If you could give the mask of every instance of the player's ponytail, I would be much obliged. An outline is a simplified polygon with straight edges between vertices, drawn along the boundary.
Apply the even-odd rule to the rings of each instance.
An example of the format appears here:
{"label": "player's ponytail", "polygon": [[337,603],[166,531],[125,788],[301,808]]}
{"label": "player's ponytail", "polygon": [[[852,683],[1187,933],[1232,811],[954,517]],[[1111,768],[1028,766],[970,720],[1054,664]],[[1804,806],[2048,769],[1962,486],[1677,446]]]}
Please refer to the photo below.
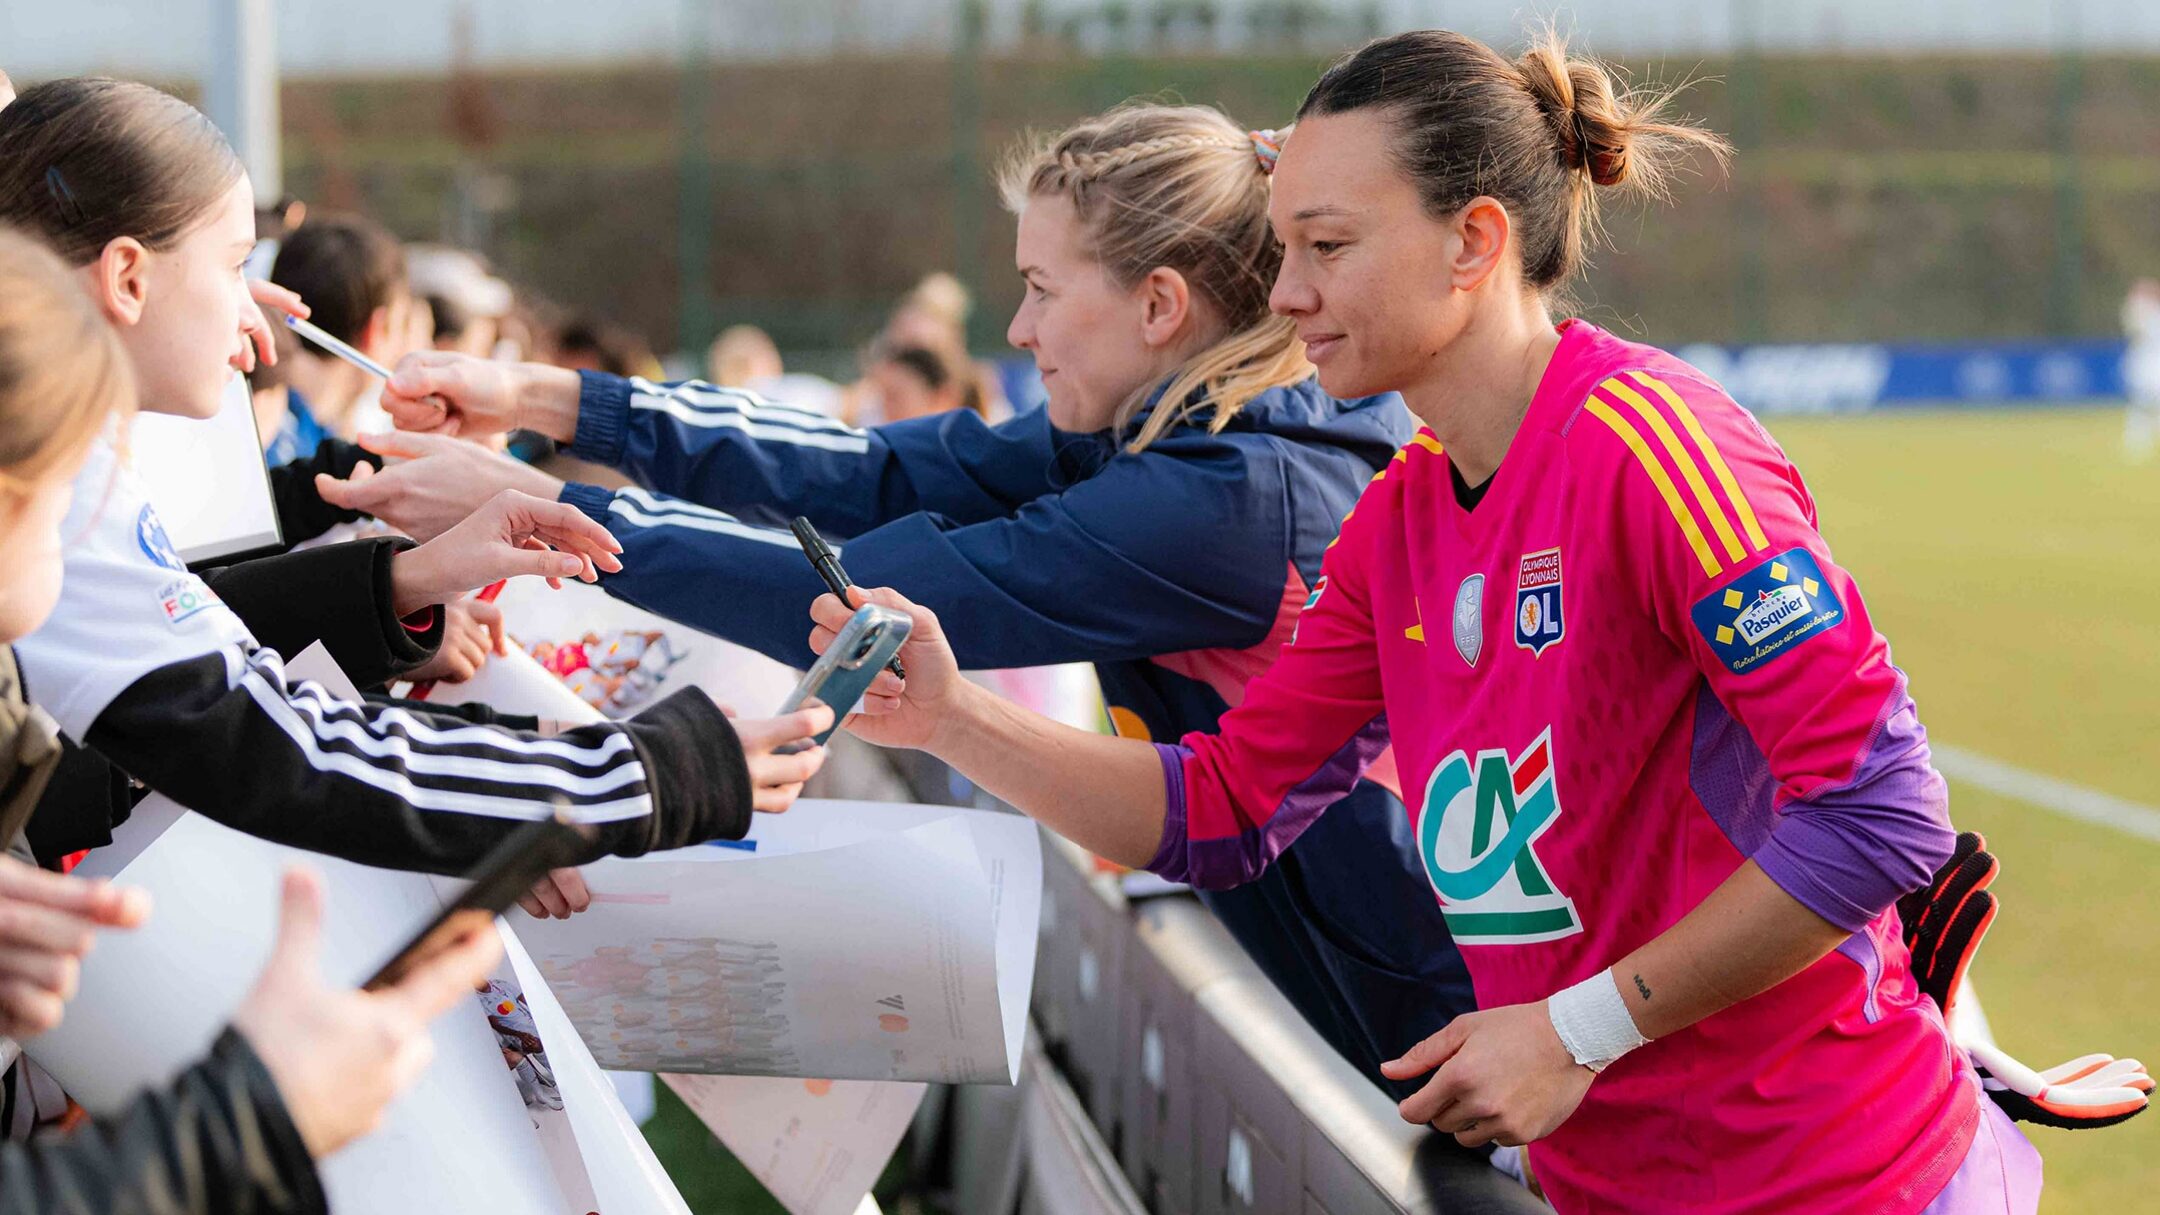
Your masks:
{"label": "player's ponytail", "polygon": [[1372,42],[1330,67],[1307,95],[1299,117],[1377,108],[1387,110],[1397,130],[1397,158],[1417,184],[1427,210],[1437,216],[1451,215],[1479,195],[1498,199],[1509,212],[1527,283],[1541,292],[1561,289],[1584,265],[1588,248],[1600,238],[1599,193],[1662,199],[1692,153],[1705,152],[1721,165],[1731,152],[1726,140],[1700,127],[1665,115],[1679,89],[1626,86],[1613,69],[1593,58],[1571,56],[1559,34],[1547,27],[1523,55],[1511,62],[1478,40],[1440,29],[1410,32]]}

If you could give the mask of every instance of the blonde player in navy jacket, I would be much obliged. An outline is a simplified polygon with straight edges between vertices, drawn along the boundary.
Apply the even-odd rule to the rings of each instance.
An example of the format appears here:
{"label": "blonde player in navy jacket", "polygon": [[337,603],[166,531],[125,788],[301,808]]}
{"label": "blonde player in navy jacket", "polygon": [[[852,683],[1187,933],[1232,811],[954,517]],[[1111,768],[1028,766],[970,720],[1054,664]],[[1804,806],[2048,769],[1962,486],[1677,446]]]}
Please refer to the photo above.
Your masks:
{"label": "blonde player in navy jacket", "polygon": [[[639,481],[621,491],[571,484],[438,434],[387,436],[376,449],[418,456],[353,484],[324,483],[326,499],[378,513],[417,536],[430,536],[503,487],[575,503],[624,541],[624,569],[601,580],[610,593],[800,666],[810,661],[799,609],[824,588],[783,525],[799,513],[844,545],[847,570],[866,585],[891,583],[946,615],[965,664],[979,669],[1090,661],[1120,734],[1166,740],[1213,725],[1287,641],[1319,583],[1321,555],[1359,492],[1410,437],[1408,414],[1393,394],[1338,399],[1317,385],[1288,325],[1266,314],[1266,290],[1279,257],[1265,223],[1274,140],[1202,107],[1127,106],[1081,123],[1017,156],[1001,185],[1019,219],[1015,264],[1028,286],[1007,338],[1034,357],[1049,393],[1047,407],[995,426],[964,410],[861,430],[736,391],[420,354],[401,367],[384,399],[394,416],[441,423],[430,394],[449,400],[472,434],[509,424],[508,411]],[[1321,1034],[1377,1082],[1380,1062],[1473,1005],[1469,981],[1428,892],[1402,810],[1384,777],[1359,786],[1278,873],[1242,890],[1207,896],[1212,910]],[[1348,855],[1385,857],[1378,867],[1344,864]]]}

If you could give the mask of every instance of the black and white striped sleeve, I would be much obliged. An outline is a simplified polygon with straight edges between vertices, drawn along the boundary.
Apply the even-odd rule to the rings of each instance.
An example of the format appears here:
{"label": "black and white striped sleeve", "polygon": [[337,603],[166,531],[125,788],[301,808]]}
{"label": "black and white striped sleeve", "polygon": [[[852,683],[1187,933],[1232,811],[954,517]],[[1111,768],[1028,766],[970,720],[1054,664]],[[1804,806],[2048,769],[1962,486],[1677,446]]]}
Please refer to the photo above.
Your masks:
{"label": "black and white striped sleeve", "polygon": [[[109,448],[101,448],[85,466],[62,534],[70,536],[59,603],[46,623],[14,647],[27,693],[78,743],[93,749],[151,788],[228,826],[274,841],[380,866],[450,872],[466,868],[520,821],[544,816],[555,803],[598,829],[596,853],[630,854],[743,835],[752,808],[746,764],[731,724],[700,691],[681,691],[629,721],[583,727],[549,738],[391,705],[341,702],[312,682],[289,682],[277,653],[261,647],[235,614],[179,560],[156,514]],[[309,587],[308,594],[337,594],[335,587]]]}
{"label": "black and white striped sleeve", "polygon": [[701,692],[686,688],[629,721],[580,727],[549,738],[387,704],[342,701],[312,681],[288,682],[275,652],[233,647],[152,670],[112,700],[91,726],[85,742],[152,788],[228,826],[264,838],[373,865],[444,872],[463,871],[517,823],[546,815],[555,805],[599,832],[593,854],[632,855],[746,833],[751,799],[746,765],[730,724]]}

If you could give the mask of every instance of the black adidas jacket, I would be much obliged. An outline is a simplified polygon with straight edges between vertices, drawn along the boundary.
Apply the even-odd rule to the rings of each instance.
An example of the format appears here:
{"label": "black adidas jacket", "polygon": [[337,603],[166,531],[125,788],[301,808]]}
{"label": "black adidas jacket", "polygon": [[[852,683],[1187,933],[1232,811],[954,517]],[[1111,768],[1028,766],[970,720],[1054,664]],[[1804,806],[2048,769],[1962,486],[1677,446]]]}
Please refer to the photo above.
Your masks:
{"label": "black adidas jacket", "polygon": [[330,1210],[313,1161],[261,1060],[238,1034],[227,1029],[206,1057],[163,1088],[141,1094],[116,1116],[89,1120],[64,1136],[0,1144],[0,1211],[25,1215],[316,1215]]}
{"label": "black adidas jacket", "polygon": [[82,537],[68,551],[61,601],[50,622],[16,646],[27,690],[77,743],[96,750],[148,786],[233,828],[279,842],[375,865],[450,873],[466,868],[507,831],[558,806],[599,833],[592,855],[628,855],[743,835],[752,809],[747,767],[732,726],[704,694],[690,688],[662,700],[631,721],[578,727],[550,739],[387,703],[342,703],[315,684],[288,680],[278,653],[261,647],[235,613],[182,565],[131,477],[115,471],[102,448],[81,474],[65,534]]}

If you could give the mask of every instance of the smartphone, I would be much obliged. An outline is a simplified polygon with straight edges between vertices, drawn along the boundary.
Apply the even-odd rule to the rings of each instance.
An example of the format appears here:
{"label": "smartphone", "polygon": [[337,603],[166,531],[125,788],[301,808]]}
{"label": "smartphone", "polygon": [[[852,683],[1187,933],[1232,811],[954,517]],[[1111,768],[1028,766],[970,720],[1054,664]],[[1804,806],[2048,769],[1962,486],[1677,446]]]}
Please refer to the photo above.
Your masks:
{"label": "smartphone", "polygon": [[549,871],[574,864],[588,849],[595,833],[591,827],[570,821],[558,810],[547,818],[522,825],[490,850],[466,876],[471,883],[464,892],[363,984],[361,989],[371,991],[395,984],[410,971],[474,931],[483,929],[537,884]]}
{"label": "smartphone", "polygon": [[851,713],[875,677],[895,655],[911,632],[912,619],[903,613],[868,604],[857,611],[840,630],[833,644],[821,655],[780,708],[777,715],[785,715],[815,700],[831,706],[836,714],[834,725],[813,739],[819,746],[828,741],[840,721]]}

